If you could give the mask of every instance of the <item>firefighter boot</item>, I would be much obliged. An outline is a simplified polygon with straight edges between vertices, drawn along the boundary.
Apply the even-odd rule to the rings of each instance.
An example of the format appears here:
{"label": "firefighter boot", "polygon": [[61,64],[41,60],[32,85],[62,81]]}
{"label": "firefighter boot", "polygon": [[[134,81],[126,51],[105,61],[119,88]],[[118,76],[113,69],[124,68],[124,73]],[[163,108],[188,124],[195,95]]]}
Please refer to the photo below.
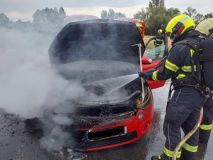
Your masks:
{"label": "firefighter boot", "polygon": [[202,142],[199,143],[198,152],[196,153],[196,157],[197,159],[195,160],[204,160],[204,159],[206,152],[207,147],[207,143],[200,143]]}
{"label": "firefighter boot", "polygon": [[[157,156],[152,156],[151,160],[168,160],[173,159],[168,157],[164,154],[161,155]],[[178,160],[180,159],[175,159]]]}

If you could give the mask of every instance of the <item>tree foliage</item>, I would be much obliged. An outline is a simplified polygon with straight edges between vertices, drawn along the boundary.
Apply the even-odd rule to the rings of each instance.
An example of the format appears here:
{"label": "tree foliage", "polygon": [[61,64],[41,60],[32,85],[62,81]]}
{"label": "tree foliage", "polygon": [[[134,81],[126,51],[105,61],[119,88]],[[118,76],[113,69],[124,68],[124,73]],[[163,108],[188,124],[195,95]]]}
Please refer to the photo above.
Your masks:
{"label": "tree foliage", "polygon": [[198,23],[205,17],[203,15],[198,13],[197,10],[191,7],[187,7],[185,12],[184,13],[188,15],[193,18],[193,20],[196,22],[194,23]]}
{"label": "tree foliage", "polygon": [[109,11],[105,10],[102,10],[101,13],[101,18],[106,19],[115,19],[122,18],[126,18],[126,15],[125,14],[120,12],[116,12],[112,9],[107,10]]}
{"label": "tree foliage", "polygon": [[47,33],[54,33],[58,31],[63,25],[64,19],[66,16],[66,14],[63,7],[58,8],[47,8],[39,10],[39,9],[32,15],[33,20],[32,22],[28,21],[16,20],[18,21],[12,21],[3,13],[0,14],[0,27],[3,27],[12,29],[16,29],[26,31],[37,31]]}
{"label": "tree foliage", "polygon": [[191,7],[187,7],[185,12],[183,13],[187,14],[193,18],[196,24],[197,24],[201,21],[206,18],[212,18],[213,17],[213,13],[209,13],[205,15],[203,15],[197,12],[197,10]]}
{"label": "tree foliage", "polygon": [[209,13],[205,15],[204,18],[204,19],[209,18],[213,18],[213,13]]}
{"label": "tree foliage", "polygon": [[8,24],[9,22],[9,18],[3,13],[1,13],[0,16],[0,25],[4,26]]}
{"label": "tree foliage", "polygon": [[[166,26],[170,19],[171,19],[175,16],[181,13],[178,8],[168,8],[168,9],[165,7],[164,0],[150,0],[149,5],[147,8],[143,8],[134,15],[134,18],[139,19],[146,19],[147,25],[146,30],[146,34],[148,34],[153,35],[157,33],[158,29],[162,27],[162,26]],[[196,24],[206,18],[211,18],[213,17],[213,13],[209,13],[205,15],[203,15],[197,12],[197,10],[191,7],[187,7],[185,12],[183,13],[187,14],[193,18]]]}
{"label": "tree foliage", "polygon": [[133,17],[137,19],[146,19],[148,14],[148,13],[144,8],[140,8],[142,9],[135,14],[134,15]]}
{"label": "tree foliage", "polygon": [[134,15],[134,18],[141,19],[146,19],[147,23],[146,34],[152,34],[150,35],[156,34],[159,28],[161,28],[167,24],[170,19],[176,15],[177,15],[181,12],[176,8],[172,8],[166,9],[165,5],[164,4],[164,0],[151,0],[149,3],[149,7],[145,9],[143,8],[138,12]]}
{"label": "tree foliage", "polygon": [[64,17],[65,19],[66,14],[63,8],[61,6],[58,10],[58,8],[46,8],[41,10],[37,10],[33,15],[33,24],[37,27],[35,28],[39,28],[39,30],[44,31],[52,30],[56,30],[63,25]]}
{"label": "tree foliage", "polygon": [[58,13],[59,11],[59,15],[64,18],[66,17],[66,15],[65,11],[63,7],[60,7]]}
{"label": "tree foliage", "polygon": [[161,7],[165,7],[165,5],[164,0],[151,0],[149,3],[149,7],[147,8],[151,9]]}
{"label": "tree foliage", "polygon": [[33,16],[33,23],[37,24],[44,23],[54,23],[52,24],[62,23],[64,18],[65,18],[65,13],[63,8],[62,7],[58,10],[57,8],[51,9],[53,8],[46,8],[41,10],[37,10],[33,15],[32,18]]}

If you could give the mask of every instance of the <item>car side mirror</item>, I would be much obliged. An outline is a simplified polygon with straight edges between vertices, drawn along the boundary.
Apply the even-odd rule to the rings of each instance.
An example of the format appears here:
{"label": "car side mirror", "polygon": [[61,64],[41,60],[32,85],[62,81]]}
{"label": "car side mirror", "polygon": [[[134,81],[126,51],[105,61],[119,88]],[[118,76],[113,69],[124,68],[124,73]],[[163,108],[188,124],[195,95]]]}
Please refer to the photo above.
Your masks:
{"label": "car side mirror", "polygon": [[147,57],[144,57],[143,55],[142,60],[142,64],[151,64],[152,63],[152,59]]}

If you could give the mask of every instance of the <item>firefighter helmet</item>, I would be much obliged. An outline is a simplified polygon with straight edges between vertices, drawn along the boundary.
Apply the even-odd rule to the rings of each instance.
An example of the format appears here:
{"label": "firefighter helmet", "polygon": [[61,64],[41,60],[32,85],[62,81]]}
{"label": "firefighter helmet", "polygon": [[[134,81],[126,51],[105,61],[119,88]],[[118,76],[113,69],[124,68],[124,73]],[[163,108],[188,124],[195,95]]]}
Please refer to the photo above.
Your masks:
{"label": "firefighter helmet", "polygon": [[170,37],[171,39],[180,37],[183,33],[191,28],[194,28],[195,27],[195,23],[193,19],[187,15],[185,14],[181,14],[177,16],[176,16],[170,20],[166,27],[166,32]]}
{"label": "firefighter helmet", "polygon": [[163,34],[163,30],[161,29],[159,29],[158,32],[158,34]]}
{"label": "firefighter helmet", "polygon": [[208,18],[206,19],[205,19],[198,24],[195,29],[202,33],[203,35],[208,36],[213,35],[213,18]]}

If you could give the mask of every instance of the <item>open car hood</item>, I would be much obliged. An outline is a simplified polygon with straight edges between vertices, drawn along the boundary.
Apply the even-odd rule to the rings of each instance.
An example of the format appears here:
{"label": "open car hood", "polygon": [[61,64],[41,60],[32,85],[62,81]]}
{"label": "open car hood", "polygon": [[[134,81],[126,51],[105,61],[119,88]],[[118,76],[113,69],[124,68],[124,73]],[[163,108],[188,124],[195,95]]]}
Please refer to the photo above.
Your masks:
{"label": "open car hood", "polygon": [[132,87],[127,88],[128,84],[138,78],[135,76],[131,77],[131,75],[137,73],[139,66],[139,58],[138,47],[132,45],[140,43],[142,44],[142,55],[144,52],[144,43],[138,29],[134,23],[123,21],[98,19],[99,20],[92,20],[69,23],[60,31],[50,46],[49,53],[51,62],[59,72],[62,75],[67,79],[71,79],[80,82],[85,89],[89,93],[81,96],[86,105],[91,102],[95,103],[112,102],[114,103],[115,99],[121,101],[139,89]]}
{"label": "open car hood", "polygon": [[64,77],[69,80],[73,80],[77,81],[81,83],[92,83],[92,82],[101,80],[100,83],[105,81],[114,83],[117,81],[112,79],[111,80],[111,81],[105,79],[115,78],[116,77],[124,76],[123,78],[120,78],[120,82],[121,81],[126,78],[128,80],[125,76],[135,74],[139,68],[139,67],[133,64],[126,62],[117,61],[101,60],[83,60],[81,61],[77,61],[70,63],[63,64],[57,67],[58,72]]}
{"label": "open car hood", "polygon": [[132,45],[140,43],[142,44],[142,55],[144,52],[145,48],[143,40],[138,29],[134,23],[124,21],[108,20],[100,19],[98,20],[92,20],[77,22],[70,23],[65,26],[58,34],[52,43],[49,50],[50,60],[54,65],[72,62],[82,60],[114,60],[128,62],[134,64],[139,64],[139,58],[138,47]]}
{"label": "open car hood", "polygon": [[138,93],[141,89],[139,84],[141,83],[139,77],[138,79],[138,74],[135,73],[138,67],[133,64],[125,62],[113,61],[88,60],[86,61],[78,61],[61,65],[58,68],[60,74],[67,79],[76,81],[80,82],[86,91],[85,94],[78,98],[76,101],[81,102],[81,104],[90,105],[99,104],[120,103],[128,99],[134,94]]}

